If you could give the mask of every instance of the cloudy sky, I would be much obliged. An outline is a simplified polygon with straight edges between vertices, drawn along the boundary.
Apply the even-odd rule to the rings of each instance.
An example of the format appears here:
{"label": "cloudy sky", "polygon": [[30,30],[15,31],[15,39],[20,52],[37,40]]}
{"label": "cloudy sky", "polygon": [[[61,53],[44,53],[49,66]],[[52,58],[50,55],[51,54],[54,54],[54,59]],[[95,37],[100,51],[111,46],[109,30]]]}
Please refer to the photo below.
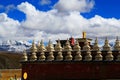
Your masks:
{"label": "cloudy sky", "polygon": [[48,39],[52,39],[53,41],[59,38],[60,39],[66,39],[72,36],[76,38],[81,37],[82,37],[82,32],[85,31],[87,32],[87,37],[89,38],[93,38],[98,37],[98,39],[105,39],[106,36],[107,38],[111,40],[115,39],[116,36],[120,36],[120,0],[0,0],[0,40],[31,40],[36,39],[34,40],[39,40],[43,39],[44,41],[48,41]]}

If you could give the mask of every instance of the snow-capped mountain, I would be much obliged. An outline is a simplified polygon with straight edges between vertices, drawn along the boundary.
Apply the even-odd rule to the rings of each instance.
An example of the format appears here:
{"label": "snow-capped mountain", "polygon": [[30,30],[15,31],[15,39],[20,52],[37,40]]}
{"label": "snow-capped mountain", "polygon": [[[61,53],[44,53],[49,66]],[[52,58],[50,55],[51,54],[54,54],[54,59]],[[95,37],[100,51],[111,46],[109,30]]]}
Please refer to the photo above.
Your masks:
{"label": "snow-capped mountain", "polygon": [[3,51],[10,51],[17,52],[21,52],[30,48],[31,47],[31,43],[30,43],[26,41],[12,41],[14,40],[10,41],[12,40],[8,40],[6,41],[2,41],[0,44],[0,50]]}

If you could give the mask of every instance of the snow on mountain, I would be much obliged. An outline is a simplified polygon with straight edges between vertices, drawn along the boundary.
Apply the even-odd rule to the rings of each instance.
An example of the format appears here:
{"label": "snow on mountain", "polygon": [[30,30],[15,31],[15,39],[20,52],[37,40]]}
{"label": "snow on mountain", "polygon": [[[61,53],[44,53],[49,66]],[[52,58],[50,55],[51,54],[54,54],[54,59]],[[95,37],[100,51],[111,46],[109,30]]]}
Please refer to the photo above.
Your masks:
{"label": "snow on mountain", "polygon": [[30,48],[31,47],[31,43],[30,43],[26,41],[16,41],[14,40],[10,41],[12,40],[8,40],[6,41],[2,41],[0,45],[0,50],[3,51],[10,51],[17,52],[21,52]]}
{"label": "snow on mountain", "polygon": [[[30,47],[31,47],[32,43],[28,41],[20,41],[12,40],[9,40],[5,41],[0,41],[0,51],[5,51],[18,52],[23,52],[25,50],[29,51]],[[102,46],[104,45],[104,42],[101,42],[99,46],[101,47],[102,50]],[[110,43],[110,44],[113,49],[113,45],[114,45],[111,41]],[[45,46],[49,43],[45,43],[44,41]],[[35,44],[38,44],[38,42],[35,42]]]}

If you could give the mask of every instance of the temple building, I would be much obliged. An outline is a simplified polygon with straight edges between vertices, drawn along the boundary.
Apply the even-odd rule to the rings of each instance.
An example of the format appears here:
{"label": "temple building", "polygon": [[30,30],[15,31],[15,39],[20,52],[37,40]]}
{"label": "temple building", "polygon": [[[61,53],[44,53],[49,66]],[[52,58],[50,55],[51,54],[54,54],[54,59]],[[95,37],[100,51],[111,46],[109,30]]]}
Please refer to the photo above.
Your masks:
{"label": "temple building", "polygon": [[90,80],[97,79],[97,80],[104,79],[120,79],[120,42],[117,36],[115,43],[114,48],[111,48],[110,44],[109,46],[109,41],[106,36],[106,38],[103,46],[101,50],[98,44],[98,38],[95,39],[94,44],[95,45],[91,45],[91,43],[92,39],[88,38],[86,38],[86,34],[87,33],[83,32],[83,36],[82,38],[78,38],[74,39],[72,36],[70,39],[64,40],[56,40],[57,42],[58,43],[54,46],[50,40],[49,41],[47,46],[45,47],[42,40],[38,43],[37,47],[33,40],[32,46],[30,49],[30,53],[26,53],[24,50],[23,56],[21,61],[22,67],[22,79],[25,80],[66,80],[74,80],[79,79],[77,80],[86,79],[92,79]]}
{"label": "temple building", "polygon": [[[75,40],[77,40],[79,44],[79,45],[81,48],[82,49],[85,44],[86,39],[87,39],[88,42],[90,46],[91,47],[92,47],[91,43],[92,39],[88,38],[86,38],[86,37],[86,32],[83,32],[82,34],[82,38],[73,38],[72,35],[69,39],[69,41],[72,48],[75,44]],[[66,40],[60,40],[61,46],[64,47],[66,42],[68,41]],[[58,40],[55,41],[58,42]]]}

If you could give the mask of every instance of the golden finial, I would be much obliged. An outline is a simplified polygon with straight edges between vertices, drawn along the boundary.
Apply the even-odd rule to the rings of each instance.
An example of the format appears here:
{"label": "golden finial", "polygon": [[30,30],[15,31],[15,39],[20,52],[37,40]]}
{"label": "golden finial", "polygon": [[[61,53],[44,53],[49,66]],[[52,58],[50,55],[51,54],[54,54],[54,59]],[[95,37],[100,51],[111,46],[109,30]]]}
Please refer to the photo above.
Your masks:
{"label": "golden finial", "polygon": [[95,51],[99,50],[98,41],[97,36],[95,42],[93,46],[93,51]]}
{"label": "golden finial", "polygon": [[81,51],[80,53],[81,47],[79,45],[78,40],[76,40],[75,45],[73,48],[74,51],[77,51],[75,57],[74,61],[81,61],[82,60]]}
{"label": "golden finial", "polygon": [[30,57],[30,61],[34,61],[37,60],[36,51],[37,53],[37,48],[35,44],[34,39],[33,41],[31,49],[31,53],[32,52]]}
{"label": "golden finial", "polygon": [[83,46],[83,50],[88,51],[91,49],[89,45],[87,38],[85,41],[85,45]]}
{"label": "golden finial", "polygon": [[72,51],[72,48],[71,48],[69,40],[67,39],[66,45],[64,46],[64,50],[67,51]]}
{"label": "golden finial", "polygon": [[80,51],[81,47],[80,48],[79,44],[77,39],[73,48],[74,51]]}
{"label": "golden finial", "polygon": [[59,51],[57,56],[56,57],[57,62],[58,61],[62,61],[63,60],[63,56],[61,51]]}
{"label": "golden finial", "polygon": [[101,52],[102,51],[98,50],[96,56],[95,57],[95,61],[102,61],[103,59],[103,55],[102,57]]}
{"label": "golden finial", "polygon": [[70,45],[70,43],[68,39],[67,40],[66,45]]}
{"label": "golden finial", "polygon": [[67,61],[71,61],[73,57],[72,57],[71,53],[72,49],[70,45],[68,38],[66,44],[64,47],[64,51],[67,51],[67,55],[65,57],[66,62]]}
{"label": "golden finial", "polygon": [[72,58],[71,51],[67,51],[67,55],[65,57],[65,61],[71,61],[73,57]]}
{"label": "golden finial", "polygon": [[55,51],[62,51],[62,49],[61,44],[59,38],[58,41],[55,47]]}
{"label": "golden finial", "polygon": [[37,52],[37,48],[33,39],[32,45],[31,49],[30,47],[31,52]]}
{"label": "golden finial", "polygon": [[47,61],[53,61],[54,59],[53,51],[50,51],[47,58]]}
{"label": "golden finial", "polygon": [[45,61],[46,57],[45,58],[45,53],[43,52],[42,51],[39,57],[40,62],[41,61]]}
{"label": "golden finial", "polygon": [[119,50],[116,61],[120,61],[120,52]]}
{"label": "golden finial", "polygon": [[116,40],[114,47],[114,50],[120,51],[120,42],[118,38],[118,37],[117,35]]}
{"label": "golden finial", "polygon": [[26,51],[23,51],[23,52],[22,60],[20,61],[27,61],[28,59]]}
{"label": "golden finial", "polygon": [[54,55],[53,54],[54,48],[52,43],[50,39],[47,47],[47,51],[49,52],[47,59],[49,61],[53,61],[54,59]]}
{"label": "golden finial", "polygon": [[105,55],[106,61],[113,61],[113,57],[114,58],[112,54],[112,51],[110,49],[107,53],[106,57]]}
{"label": "golden finial", "polygon": [[42,52],[46,51],[46,49],[44,45],[43,40],[41,40],[40,44],[41,44],[38,49],[40,51],[38,52]]}
{"label": "golden finial", "polygon": [[79,51],[77,51],[75,57],[74,61],[81,61],[82,59],[81,52]]}
{"label": "golden finial", "polygon": [[47,51],[49,51],[47,52],[54,51],[54,48],[52,43],[50,39],[47,47]]}
{"label": "golden finial", "polygon": [[40,47],[41,43],[40,45],[40,41],[38,41],[37,47]]}
{"label": "golden finial", "polygon": [[91,61],[92,59],[91,51],[87,51],[85,57],[85,61]]}
{"label": "golden finial", "polygon": [[41,40],[40,44],[41,44],[38,50],[39,50],[40,53],[41,51],[39,58],[40,61],[44,61],[46,59],[44,51],[46,51],[46,49],[44,45],[43,40]]}
{"label": "golden finial", "polygon": [[57,44],[55,47],[55,51],[58,51],[58,55],[56,57],[57,62],[58,61],[62,61],[63,60],[62,49],[61,44],[59,38]]}
{"label": "golden finial", "polygon": [[86,32],[83,32],[83,38],[86,38]]}
{"label": "golden finial", "polygon": [[106,36],[105,42],[103,48],[104,51],[110,51],[111,49],[110,44],[109,46],[109,42]]}
{"label": "golden finial", "polygon": [[36,61],[37,59],[36,53],[34,52],[32,52],[30,57],[30,61]]}

